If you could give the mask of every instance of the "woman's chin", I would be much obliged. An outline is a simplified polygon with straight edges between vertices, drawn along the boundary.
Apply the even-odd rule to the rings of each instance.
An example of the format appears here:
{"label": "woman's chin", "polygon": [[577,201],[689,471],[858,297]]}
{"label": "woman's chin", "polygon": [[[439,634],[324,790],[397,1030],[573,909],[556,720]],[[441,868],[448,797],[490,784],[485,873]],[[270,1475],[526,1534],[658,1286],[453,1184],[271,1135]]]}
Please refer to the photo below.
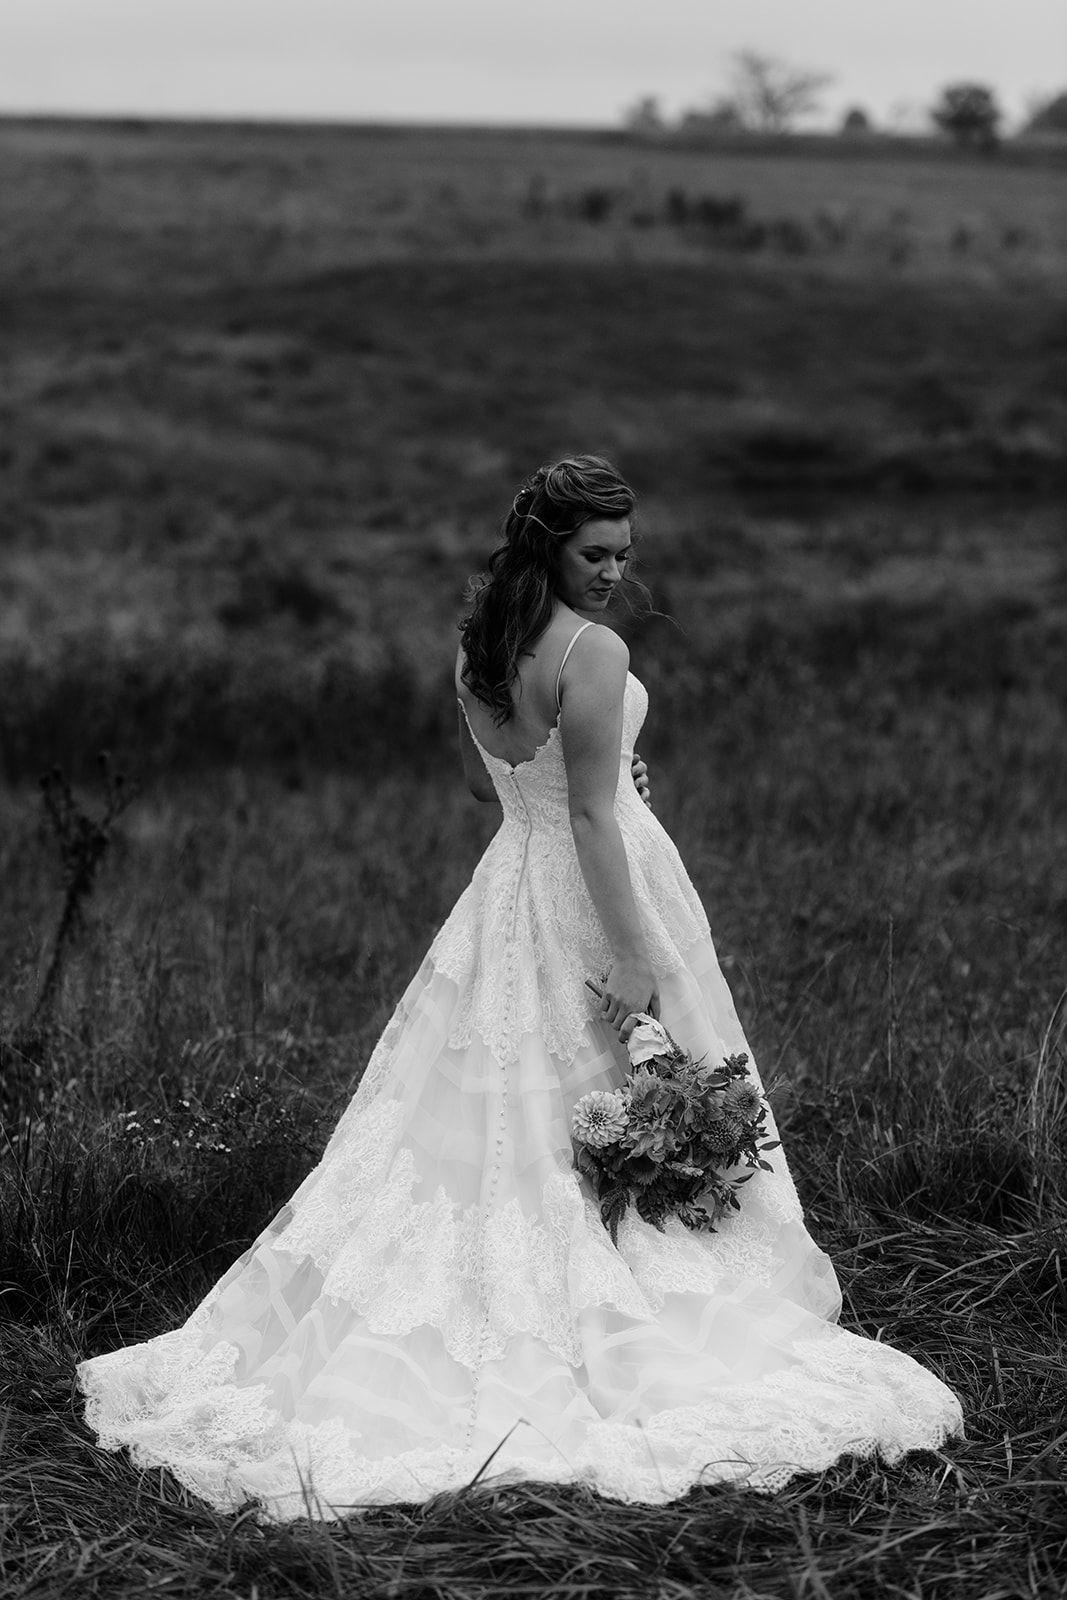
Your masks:
{"label": "woman's chin", "polygon": [[561,593],[557,593],[557,598],[572,611],[584,617],[594,618],[603,614],[610,607],[611,593],[600,595],[591,594],[587,592],[571,597]]}

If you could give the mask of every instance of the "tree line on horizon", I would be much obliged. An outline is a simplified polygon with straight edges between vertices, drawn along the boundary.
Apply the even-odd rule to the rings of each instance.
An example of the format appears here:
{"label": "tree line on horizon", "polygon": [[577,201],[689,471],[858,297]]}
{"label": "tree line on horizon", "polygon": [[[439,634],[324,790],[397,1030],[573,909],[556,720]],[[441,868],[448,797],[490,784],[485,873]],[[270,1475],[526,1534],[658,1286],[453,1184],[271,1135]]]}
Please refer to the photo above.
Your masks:
{"label": "tree line on horizon", "polygon": [[[787,135],[796,131],[797,120],[818,110],[823,92],[833,81],[833,74],[802,68],[756,50],[747,49],[734,53],[728,91],[713,98],[707,107],[684,110],[674,121],[664,115],[658,95],[641,96],[624,114],[624,126],[634,135],[651,138],[677,134],[693,136],[742,134]],[[945,86],[928,112],[932,127],[961,145],[988,150],[999,144],[1005,115],[992,86],[962,80]],[[1067,137],[1067,90],[1033,105],[1021,135]],[[838,131],[844,135],[862,136],[879,132],[867,110],[857,104],[844,112]]]}

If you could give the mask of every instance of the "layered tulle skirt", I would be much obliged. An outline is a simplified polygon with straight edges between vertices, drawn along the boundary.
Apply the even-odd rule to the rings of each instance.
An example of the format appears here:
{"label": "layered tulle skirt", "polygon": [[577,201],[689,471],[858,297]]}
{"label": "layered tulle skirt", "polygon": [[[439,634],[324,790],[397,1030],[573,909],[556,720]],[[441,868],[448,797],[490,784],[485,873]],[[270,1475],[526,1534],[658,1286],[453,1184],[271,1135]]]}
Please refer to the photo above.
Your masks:
{"label": "layered tulle skirt", "polygon": [[[662,1503],[701,1483],[730,1481],[772,1490],[797,1472],[823,1469],[844,1454],[880,1452],[890,1463],[912,1448],[936,1447],[961,1424],[953,1393],[909,1355],[838,1328],[839,1290],[830,1262],[809,1237],[783,1155],[744,1187],[742,1210],[705,1235],[672,1223],[662,1234],[630,1215],[614,1246],[573,1166],[569,1119],[577,1097],[620,1081],[626,1056],[590,1000],[578,1051],[566,1063],[548,1049],[542,1029],[518,1032],[513,1053],[492,1048],[469,1022],[470,998],[445,948],[435,946],[410,984],[316,1170],[180,1329],[80,1365],[88,1419],[106,1449],[128,1448],[138,1464],[164,1467],[213,1506],[234,1509],[254,1499],[268,1519],[340,1516],[363,1504],[424,1499],[482,1476],[589,1482],[609,1497]],[[662,1017],[680,1043],[694,1050],[747,1048],[709,937],[699,936],[661,983]]]}

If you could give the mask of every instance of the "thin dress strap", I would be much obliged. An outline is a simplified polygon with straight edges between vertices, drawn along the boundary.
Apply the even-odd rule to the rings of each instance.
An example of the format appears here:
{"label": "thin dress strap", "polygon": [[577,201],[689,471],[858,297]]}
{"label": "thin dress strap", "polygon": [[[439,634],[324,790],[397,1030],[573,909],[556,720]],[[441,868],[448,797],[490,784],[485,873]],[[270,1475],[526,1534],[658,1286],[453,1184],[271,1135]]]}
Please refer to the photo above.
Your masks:
{"label": "thin dress strap", "polygon": [[576,631],[569,642],[563,655],[557,675],[555,695],[557,707],[557,711],[561,711],[560,685],[562,673],[570,653],[577,639],[584,630],[594,624],[586,620]]}

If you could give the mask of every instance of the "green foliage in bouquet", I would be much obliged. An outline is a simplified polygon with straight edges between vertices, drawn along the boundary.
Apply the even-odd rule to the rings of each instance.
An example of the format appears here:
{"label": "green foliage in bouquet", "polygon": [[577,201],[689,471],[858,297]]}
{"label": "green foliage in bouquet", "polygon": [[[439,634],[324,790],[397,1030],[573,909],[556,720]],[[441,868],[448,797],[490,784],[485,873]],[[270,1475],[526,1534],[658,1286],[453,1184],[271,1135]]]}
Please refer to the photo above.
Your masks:
{"label": "green foliage in bouquet", "polygon": [[627,1042],[633,1068],[619,1090],[587,1093],[576,1105],[573,1120],[577,1169],[594,1183],[603,1221],[616,1245],[618,1228],[630,1204],[641,1218],[662,1232],[666,1218],[676,1215],[689,1229],[711,1231],[728,1209],[741,1209],[736,1193],[756,1169],[773,1170],[763,1156],[779,1144],[765,1139],[767,1106],[749,1075],[747,1054],[731,1055],[715,1066],[684,1052],[655,1019],[643,1015]]}

